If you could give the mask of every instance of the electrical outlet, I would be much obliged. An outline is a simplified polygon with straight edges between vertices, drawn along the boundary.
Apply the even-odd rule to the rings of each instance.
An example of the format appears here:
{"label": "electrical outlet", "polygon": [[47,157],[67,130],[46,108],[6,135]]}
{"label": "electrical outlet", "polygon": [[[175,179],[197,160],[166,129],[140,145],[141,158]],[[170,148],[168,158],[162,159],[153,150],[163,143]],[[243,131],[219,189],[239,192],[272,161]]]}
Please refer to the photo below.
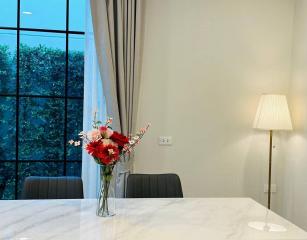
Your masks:
{"label": "electrical outlet", "polygon": [[159,139],[159,145],[168,145],[168,146],[172,145],[172,137],[170,136],[160,136]]}
{"label": "electrical outlet", "polygon": [[[271,193],[276,193],[277,191],[277,185],[275,184],[271,184]],[[268,193],[268,184],[265,184],[264,187],[264,193]]]}

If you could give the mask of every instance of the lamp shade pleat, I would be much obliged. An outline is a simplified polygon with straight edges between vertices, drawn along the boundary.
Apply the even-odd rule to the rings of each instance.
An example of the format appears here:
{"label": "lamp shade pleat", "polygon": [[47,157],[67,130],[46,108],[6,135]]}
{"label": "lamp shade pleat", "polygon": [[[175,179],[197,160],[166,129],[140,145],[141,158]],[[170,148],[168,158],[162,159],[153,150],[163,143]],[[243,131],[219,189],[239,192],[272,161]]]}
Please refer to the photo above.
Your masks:
{"label": "lamp shade pleat", "polygon": [[292,124],[289,110],[287,100],[285,95],[263,94],[260,99],[256,115],[253,126],[254,128],[266,130],[292,130]]}

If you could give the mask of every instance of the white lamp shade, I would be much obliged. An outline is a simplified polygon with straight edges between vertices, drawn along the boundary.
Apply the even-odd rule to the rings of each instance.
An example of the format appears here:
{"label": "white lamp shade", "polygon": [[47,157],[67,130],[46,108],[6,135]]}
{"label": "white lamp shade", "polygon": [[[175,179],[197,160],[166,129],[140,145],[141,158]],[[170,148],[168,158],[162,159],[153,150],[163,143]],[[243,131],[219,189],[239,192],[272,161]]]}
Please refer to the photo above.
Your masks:
{"label": "white lamp shade", "polygon": [[263,94],[260,99],[256,115],[253,126],[254,128],[266,130],[292,130],[292,124],[289,110],[287,100],[285,95]]}

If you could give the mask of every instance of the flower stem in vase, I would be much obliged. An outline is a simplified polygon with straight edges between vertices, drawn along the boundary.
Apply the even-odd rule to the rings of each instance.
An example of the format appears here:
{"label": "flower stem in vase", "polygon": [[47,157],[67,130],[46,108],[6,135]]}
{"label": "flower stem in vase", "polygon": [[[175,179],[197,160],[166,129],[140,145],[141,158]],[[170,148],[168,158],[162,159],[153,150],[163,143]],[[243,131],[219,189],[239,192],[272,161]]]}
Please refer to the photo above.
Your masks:
{"label": "flower stem in vase", "polygon": [[[114,199],[114,190],[111,185],[112,185],[113,173],[113,167],[115,166],[100,166],[100,189],[99,194],[97,211],[97,215],[101,217],[107,217],[115,215],[113,207],[115,205],[112,201],[116,201]],[[110,207],[110,202],[112,202],[111,205]]]}

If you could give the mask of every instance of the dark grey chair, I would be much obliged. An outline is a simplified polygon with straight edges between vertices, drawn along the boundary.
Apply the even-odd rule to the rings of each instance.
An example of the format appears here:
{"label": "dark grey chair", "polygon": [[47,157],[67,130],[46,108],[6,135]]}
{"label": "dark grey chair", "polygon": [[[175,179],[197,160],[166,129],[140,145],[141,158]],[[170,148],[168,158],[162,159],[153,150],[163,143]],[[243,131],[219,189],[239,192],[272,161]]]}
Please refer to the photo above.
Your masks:
{"label": "dark grey chair", "polygon": [[24,199],[80,199],[84,198],[83,191],[83,185],[81,177],[40,177],[32,176],[25,179],[21,197]]}
{"label": "dark grey chair", "polygon": [[182,188],[180,179],[178,175],[174,174],[130,174],[127,179],[127,183],[126,196],[128,198],[182,198],[183,196]]}

